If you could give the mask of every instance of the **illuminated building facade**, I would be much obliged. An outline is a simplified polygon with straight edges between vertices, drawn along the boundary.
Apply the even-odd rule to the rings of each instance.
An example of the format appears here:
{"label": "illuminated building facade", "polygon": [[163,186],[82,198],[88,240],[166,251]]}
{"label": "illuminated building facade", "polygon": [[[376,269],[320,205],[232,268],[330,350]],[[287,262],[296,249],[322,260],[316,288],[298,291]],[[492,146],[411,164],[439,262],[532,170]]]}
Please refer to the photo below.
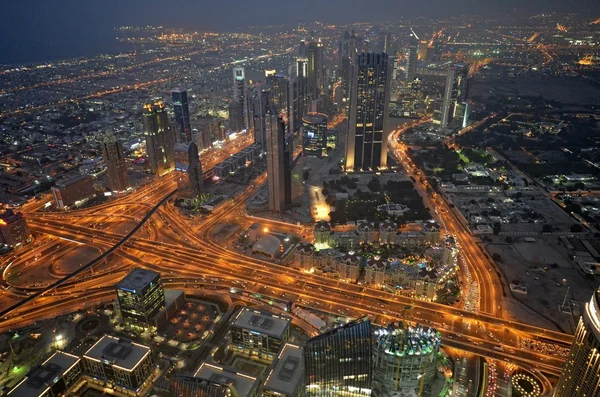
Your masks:
{"label": "illuminated building facade", "polygon": [[418,51],[418,38],[411,32],[409,45],[407,53],[407,64],[405,77],[408,82],[412,82],[415,79],[417,71]]}
{"label": "illuminated building facade", "polygon": [[387,53],[362,53],[358,56],[351,89],[351,96],[349,122],[346,147],[346,171],[365,171],[382,169],[387,167],[387,145],[390,80],[390,61]]}
{"label": "illuminated building facade", "polygon": [[228,384],[222,384],[208,380],[189,376],[177,375],[170,380],[170,386],[169,395],[172,397],[235,397],[234,391]]}
{"label": "illuminated building facade", "polygon": [[272,360],[276,358],[285,343],[289,338],[291,318],[263,310],[247,308],[242,308],[234,315],[232,323],[230,327],[231,348],[236,351],[250,357],[254,356],[264,360]]}
{"label": "illuminated building facade", "polygon": [[325,80],[324,71],[324,55],[323,53],[324,49],[323,44],[320,40],[318,41],[309,43],[306,50],[307,58],[307,71],[308,93],[310,100],[315,100],[320,96],[324,89]]}
{"label": "illuminated building facade", "polygon": [[375,387],[377,395],[384,396],[400,391],[410,392],[414,391],[417,395],[421,395],[423,386],[429,384],[435,376],[437,356],[441,341],[441,336],[435,329],[420,327],[421,326],[404,328],[399,324],[391,323],[387,328],[377,329],[374,334],[375,344],[374,363],[375,371]]}
{"label": "illuminated building facade", "polygon": [[146,147],[151,173],[159,175],[162,175],[174,168],[174,151],[175,137],[168,121],[168,116],[163,102],[159,100],[145,104],[143,110],[143,119],[144,133],[146,141]]}
{"label": "illuminated building facade", "polygon": [[130,187],[130,182],[126,163],[121,142],[119,142],[112,132],[107,132],[102,142],[102,149],[103,157],[106,167],[106,182],[107,188],[114,192],[126,192]]}
{"label": "illuminated building facade", "polygon": [[563,368],[562,373],[555,391],[554,397],[568,397],[575,396],[590,397],[600,395],[600,289],[597,289],[589,302],[585,304],[583,314],[580,318],[574,337],[570,352],[566,362]]}
{"label": "illuminated building facade", "polygon": [[151,383],[151,376],[156,369],[150,348],[126,339],[119,338],[109,335],[103,335],[83,356],[83,363],[84,373],[89,377],[88,381],[103,386],[106,382],[112,383],[114,389],[127,395],[140,396],[146,394]]}
{"label": "illuminated building facade", "polygon": [[229,114],[232,120],[231,127],[234,131],[239,131],[248,129],[250,124],[250,113],[248,108],[247,95],[247,89],[245,73],[245,69],[242,67],[233,67],[233,99],[232,108],[233,114]]}
{"label": "illuminated building facade", "polygon": [[13,248],[23,245],[31,241],[31,235],[25,218],[23,214],[19,212],[15,213],[12,209],[8,209],[0,214],[0,244],[8,247]]}
{"label": "illuminated building facade", "polygon": [[120,313],[124,323],[131,326],[145,328],[149,328],[153,326],[155,317],[165,308],[165,295],[161,279],[159,273],[149,270],[139,268],[135,268],[124,278],[116,285],[117,296]]}
{"label": "illuminated building facade", "polygon": [[304,347],[304,356],[305,370],[304,375],[305,395],[309,397],[328,397],[336,395],[342,395],[350,397],[370,396],[372,391],[373,361],[373,342],[370,322],[368,318],[353,321],[324,333],[307,341]]}
{"label": "illuminated building facade", "polygon": [[279,354],[266,379],[261,393],[261,397],[301,397],[303,389],[302,386],[302,365],[303,353],[301,347],[286,343]]}
{"label": "illuminated building facade", "polygon": [[267,166],[269,205],[270,211],[276,214],[283,214],[291,204],[292,195],[291,192],[291,177],[292,155],[289,143],[286,138],[285,123],[282,118],[278,116],[275,108],[271,107],[267,112],[265,119],[267,150]]}
{"label": "illuminated building facade", "polygon": [[13,388],[7,395],[10,397],[57,397],[65,395],[75,395],[76,389],[82,376],[82,366],[80,358],[71,354],[60,351],[56,351],[54,354],[40,365],[35,366],[27,373],[26,377]]}
{"label": "illuminated building facade", "polygon": [[192,138],[192,132],[190,118],[187,90],[180,88],[175,88],[172,92],[172,99],[173,107],[177,129],[177,141],[185,143],[191,142]]}
{"label": "illuminated building facade", "polygon": [[90,175],[71,174],[64,177],[57,181],[51,189],[52,194],[57,208],[63,210],[67,210],[73,206],[78,206],[84,203],[95,195],[95,191],[92,179]]}
{"label": "illuminated building facade", "polygon": [[309,113],[302,118],[302,135],[303,151],[306,156],[322,157],[327,155],[327,121],[328,119],[326,115],[321,113]]}
{"label": "illuminated building facade", "polygon": [[302,124],[302,118],[308,111],[310,102],[308,88],[308,64],[307,51],[305,43],[301,41],[296,59],[295,67],[290,67],[290,75],[288,95],[288,132],[293,133],[299,132]]}
{"label": "illuminated building facade", "polygon": [[[445,128],[454,120],[456,109],[466,102],[468,85],[468,68],[460,66],[456,66],[448,69],[445,86],[444,94],[441,111],[441,118],[440,122],[441,127]],[[466,111],[462,111],[458,111],[463,114],[463,119]]]}

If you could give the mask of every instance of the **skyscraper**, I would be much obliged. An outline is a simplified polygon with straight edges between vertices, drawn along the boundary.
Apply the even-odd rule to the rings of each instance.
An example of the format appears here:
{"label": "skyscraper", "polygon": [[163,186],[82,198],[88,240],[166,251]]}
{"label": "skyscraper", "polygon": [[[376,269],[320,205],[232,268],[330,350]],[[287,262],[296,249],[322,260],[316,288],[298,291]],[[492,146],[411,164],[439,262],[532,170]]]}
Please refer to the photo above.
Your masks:
{"label": "skyscraper", "polygon": [[375,170],[385,168],[387,164],[387,137],[391,64],[393,64],[386,53],[360,53],[357,58],[356,66],[354,69],[350,103],[349,124],[346,147],[346,171],[352,171]]}
{"label": "skyscraper", "polygon": [[112,132],[107,131],[102,142],[102,151],[104,160],[106,167],[106,184],[109,189],[114,192],[124,192],[130,188],[130,182],[127,169],[127,166],[123,152],[122,144],[117,139]]}
{"label": "skyscraper", "polygon": [[185,143],[191,142],[192,138],[192,134],[187,93],[186,89],[176,88],[172,92],[172,100],[174,109],[175,121],[178,128],[177,133],[177,141]]}
{"label": "skyscraper", "polygon": [[239,131],[244,129],[248,129],[249,125],[247,118],[248,116],[248,105],[247,100],[245,71],[243,67],[233,67],[233,103],[232,103],[234,114],[229,117],[233,117],[232,129]]}
{"label": "skyscraper", "polygon": [[289,108],[288,121],[289,125],[288,132],[293,133],[299,133],[302,123],[302,118],[308,111],[309,100],[308,85],[308,64],[307,49],[304,42],[301,42],[296,60],[295,67],[290,69],[290,73],[288,97],[288,110]]}
{"label": "skyscraper", "polygon": [[165,307],[165,296],[160,274],[153,271],[140,268],[135,268],[116,285],[117,297],[119,308],[123,321],[129,325],[145,328],[151,327],[155,316]]}
{"label": "skyscraper", "polygon": [[175,150],[175,169],[180,172],[187,174],[185,186],[192,198],[195,198],[202,194],[203,190],[203,174],[198,147],[194,142],[177,144]]}
{"label": "skyscraper", "polygon": [[153,102],[149,102],[144,105],[143,116],[144,133],[146,140],[146,147],[151,173],[161,175],[172,169],[174,165],[174,145],[175,141],[173,132],[168,121],[168,116],[163,102],[158,99]]}
{"label": "skyscraper", "polygon": [[555,391],[554,397],[588,396],[589,397],[600,395],[600,320],[599,316],[600,310],[600,289],[596,289],[590,301],[586,304],[574,335],[574,340],[567,360],[563,368],[562,373]]}
{"label": "skyscraper", "polygon": [[346,31],[340,44],[340,54],[339,75],[339,79],[342,91],[341,95],[343,103],[348,102],[350,95],[350,89],[352,77],[352,66],[355,62],[356,50],[356,39],[355,32],[353,29],[351,35]]}
{"label": "skyscraper", "polygon": [[288,184],[291,190],[291,172],[290,168],[291,162],[291,154],[286,141],[285,123],[273,105],[267,111],[265,118],[267,150],[267,166],[269,205],[270,211],[277,214],[283,214],[291,202],[291,192],[288,191]]}
{"label": "skyscraper", "polygon": [[443,128],[447,127],[449,123],[453,121],[457,106],[466,102],[468,85],[468,68],[461,65],[456,65],[449,69],[448,69],[441,112],[441,120],[440,124]]}
{"label": "skyscraper", "polygon": [[327,397],[338,395],[363,397],[371,395],[373,370],[373,342],[370,322],[368,318],[353,321],[324,333],[307,341],[304,348],[305,374],[304,372],[305,395],[312,397]]}
{"label": "skyscraper", "polygon": [[252,109],[253,123],[255,143],[260,144],[262,153],[266,151],[266,116],[268,107],[272,104],[272,92],[268,87],[264,86],[262,87],[257,87],[253,90],[252,103]]}
{"label": "skyscraper", "polygon": [[311,101],[318,99],[323,91],[324,85],[324,55],[323,53],[324,49],[323,44],[320,40],[318,41],[309,43],[306,50],[307,58],[307,74],[308,94]]}
{"label": "skyscraper", "polygon": [[408,82],[412,82],[416,76],[417,65],[418,55],[418,46],[419,44],[418,39],[414,33],[411,33],[409,45],[407,53],[407,62],[406,73],[405,77]]}

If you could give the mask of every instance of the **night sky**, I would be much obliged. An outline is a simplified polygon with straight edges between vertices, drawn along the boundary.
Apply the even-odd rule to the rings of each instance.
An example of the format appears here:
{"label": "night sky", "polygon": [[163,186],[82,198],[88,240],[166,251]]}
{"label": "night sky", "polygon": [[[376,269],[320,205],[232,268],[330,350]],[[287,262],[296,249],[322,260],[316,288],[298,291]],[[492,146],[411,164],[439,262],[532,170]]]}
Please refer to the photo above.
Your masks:
{"label": "night sky", "polygon": [[600,15],[600,0],[478,0],[278,0],[104,0],[2,0],[2,22],[0,26],[0,63],[10,63],[45,60],[72,56],[91,55],[100,52],[119,50],[113,39],[115,35],[113,27],[124,25],[143,25],[147,24],[215,31],[231,31],[246,25],[295,23],[299,21],[312,21],[316,20],[336,22],[397,20],[419,16],[432,17],[470,13],[525,13],[557,11],[580,11]]}

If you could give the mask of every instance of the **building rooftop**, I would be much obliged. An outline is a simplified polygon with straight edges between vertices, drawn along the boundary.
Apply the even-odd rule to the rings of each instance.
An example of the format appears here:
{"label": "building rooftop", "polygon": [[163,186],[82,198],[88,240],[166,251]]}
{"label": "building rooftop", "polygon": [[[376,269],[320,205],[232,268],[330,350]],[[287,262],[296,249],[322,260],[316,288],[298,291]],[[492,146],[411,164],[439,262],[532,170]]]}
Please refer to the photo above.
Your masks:
{"label": "building rooftop", "polygon": [[65,187],[68,185],[81,180],[84,179],[91,179],[88,175],[74,174],[67,174],[57,181],[56,182],[56,186],[59,187]]}
{"label": "building rooftop", "polygon": [[149,347],[133,342],[129,340],[108,335],[103,335],[84,355],[85,358],[104,362],[108,362],[112,365],[117,366],[130,371],[134,369],[151,351]]}
{"label": "building rooftop", "polygon": [[239,397],[245,397],[252,396],[258,385],[258,380],[251,376],[237,372],[231,369],[216,365],[203,362],[194,375],[195,377],[217,383],[227,385],[234,389]]}
{"label": "building rooftop", "polygon": [[309,255],[315,252],[315,248],[313,244],[304,242],[305,243],[302,243],[298,244],[297,248],[297,252],[301,254]]}
{"label": "building rooftop", "polygon": [[156,279],[160,274],[154,271],[140,268],[135,268],[116,285],[117,289],[122,289],[132,291],[135,293],[141,290]]}
{"label": "building rooftop", "polygon": [[5,209],[7,210],[0,214],[0,225],[4,225],[9,224],[19,219],[23,218],[23,216],[21,212],[14,212],[13,209]]}
{"label": "building rooftop", "polygon": [[267,311],[245,308],[241,308],[238,312],[234,319],[233,326],[234,326],[267,335],[279,339],[283,339],[285,333],[289,328],[291,321],[290,317],[278,315]]}
{"label": "building rooftop", "polygon": [[273,236],[269,235],[265,235],[260,237],[253,245],[253,250],[262,253],[267,254],[265,255],[275,256],[280,249],[281,244],[280,240]]}
{"label": "building rooftop", "polygon": [[264,384],[265,388],[291,397],[296,396],[302,380],[302,364],[303,352],[301,347],[286,343],[280,353]]}
{"label": "building rooftop", "polygon": [[64,373],[68,371],[80,361],[79,357],[61,351],[57,351],[41,365],[33,368],[21,382],[7,394],[11,397],[34,397],[41,396],[55,383],[55,379],[60,378]]}
{"label": "building rooftop", "polygon": [[302,117],[302,121],[306,123],[316,125],[325,123],[326,124],[328,119],[327,115],[321,113],[311,112]]}

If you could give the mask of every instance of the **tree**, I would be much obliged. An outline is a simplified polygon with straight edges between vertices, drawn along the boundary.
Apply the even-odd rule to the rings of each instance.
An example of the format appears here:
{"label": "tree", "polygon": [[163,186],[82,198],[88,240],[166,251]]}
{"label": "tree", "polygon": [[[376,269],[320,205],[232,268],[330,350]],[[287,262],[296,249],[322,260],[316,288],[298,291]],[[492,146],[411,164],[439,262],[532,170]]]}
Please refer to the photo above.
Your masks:
{"label": "tree", "polygon": [[579,224],[574,224],[570,226],[570,231],[573,233],[581,233],[583,231],[583,227]]}
{"label": "tree", "polygon": [[501,224],[499,222],[495,222],[493,225],[493,231],[495,235],[498,235],[500,233],[501,229]]}
{"label": "tree", "polygon": [[309,179],[309,174],[310,176],[309,170],[304,170],[303,173],[303,180],[306,181]]}

